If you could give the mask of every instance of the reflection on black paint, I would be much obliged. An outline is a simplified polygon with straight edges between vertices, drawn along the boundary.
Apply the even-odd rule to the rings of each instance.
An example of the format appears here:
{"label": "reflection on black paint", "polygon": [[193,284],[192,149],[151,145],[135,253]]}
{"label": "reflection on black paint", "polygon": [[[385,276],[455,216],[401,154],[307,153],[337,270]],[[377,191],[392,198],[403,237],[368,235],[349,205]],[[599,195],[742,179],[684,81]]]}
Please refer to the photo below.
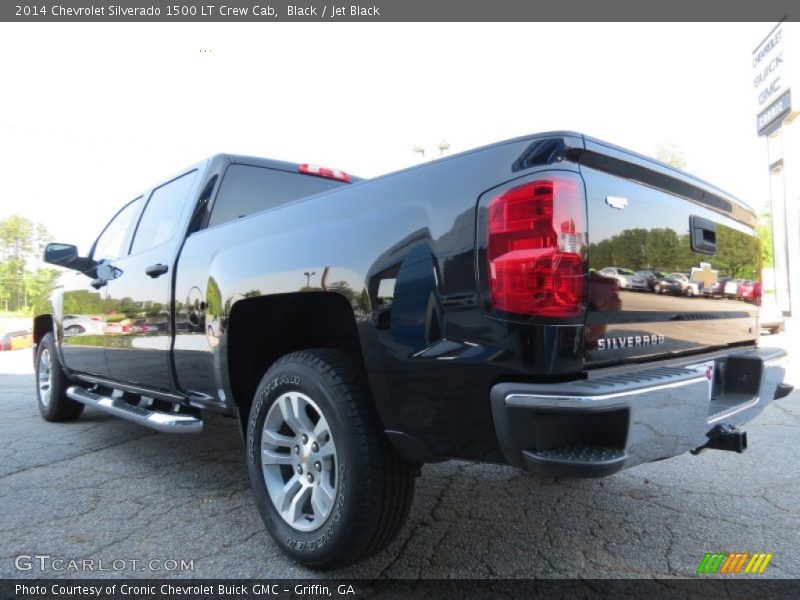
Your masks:
{"label": "reflection on black paint", "polygon": [[611,237],[589,245],[590,268],[598,270],[611,266],[626,268],[632,270],[653,269],[664,272],[689,272],[701,263],[712,263],[722,276],[746,279],[756,279],[760,270],[759,258],[760,254],[758,239],[721,225],[717,229],[717,254],[711,257],[691,251],[688,232],[680,234],[671,228],[636,228],[626,229]]}

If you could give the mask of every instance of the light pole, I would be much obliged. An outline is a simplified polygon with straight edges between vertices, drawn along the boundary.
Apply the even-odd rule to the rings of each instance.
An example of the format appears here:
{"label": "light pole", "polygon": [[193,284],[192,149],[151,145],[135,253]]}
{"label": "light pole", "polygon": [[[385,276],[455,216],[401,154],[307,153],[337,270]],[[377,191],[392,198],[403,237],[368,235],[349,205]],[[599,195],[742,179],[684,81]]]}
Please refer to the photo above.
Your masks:
{"label": "light pole", "polygon": [[312,272],[304,272],[305,277],[306,275],[307,281],[306,288],[310,288],[310,280],[311,276],[315,275],[315,271],[310,271]]}
{"label": "light pole", "polygon": [[[412,152],[421,155],[421,158],[424,159],[426,155],[426,151],[424,146],[416,144],[412,146]],[[438,144],[439,156],[445,155],[443,154],[450,149],[450,145],[448,141],[443,141]]]}

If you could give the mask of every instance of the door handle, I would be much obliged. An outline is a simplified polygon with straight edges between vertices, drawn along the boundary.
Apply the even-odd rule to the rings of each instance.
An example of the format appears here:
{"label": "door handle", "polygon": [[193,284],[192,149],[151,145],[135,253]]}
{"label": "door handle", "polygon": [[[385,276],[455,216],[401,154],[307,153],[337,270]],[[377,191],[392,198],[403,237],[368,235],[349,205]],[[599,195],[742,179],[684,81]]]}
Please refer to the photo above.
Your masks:
{"label": "door handle", "polygon": [[168,266],[163,264],[158,263],[150,266],[146,268],[145,273],[152,278],[156,278],[164,274],[168,271]]}
{"label": "door handle", "polygon": [[96,278],[91,281],[90,284],[94,289],[99,289],[107,285],[108,281],[106,279],[100,278]]}
{"label": "door handle", "polygon": [[701,218],[693,214],[690,218],[690,241],[691,249],[696,253],[713,256],[716,254],[716,223],[707,219]]}

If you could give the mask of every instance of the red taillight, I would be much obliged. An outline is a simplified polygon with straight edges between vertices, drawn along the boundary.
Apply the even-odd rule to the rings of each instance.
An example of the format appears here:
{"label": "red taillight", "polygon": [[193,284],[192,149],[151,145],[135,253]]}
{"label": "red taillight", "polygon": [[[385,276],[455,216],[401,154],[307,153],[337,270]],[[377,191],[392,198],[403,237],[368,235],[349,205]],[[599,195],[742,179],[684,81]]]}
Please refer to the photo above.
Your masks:
{"label": "red taillight", "polygon": [[299,164],[298,171],[303,174],[312,175],[344,182],[350,182],[350,178],[348,174],[340,170],[327,168],[308,164]]}
{"label": "red taillight", "polygon": [[584,299],[584,258],[586,223],[582,184],[579,178],[564,174],[524,184],[507,191],[490,201],[488,212],[488,234],[487,253],[491,301],[494,309],[517,314],[566,317],[579,315]]}

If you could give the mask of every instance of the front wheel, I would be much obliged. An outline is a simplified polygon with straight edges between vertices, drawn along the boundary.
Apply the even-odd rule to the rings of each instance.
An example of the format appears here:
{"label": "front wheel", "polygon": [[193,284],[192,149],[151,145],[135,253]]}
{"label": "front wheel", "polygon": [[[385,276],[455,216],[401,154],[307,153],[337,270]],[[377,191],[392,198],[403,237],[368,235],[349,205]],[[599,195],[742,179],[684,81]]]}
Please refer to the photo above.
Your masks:
{"label": "front wheel", "polygon": [[47,333],[40,341],[37,350],[35,368],[37,387],[36,387],[39,412],[45,420],[56,422],[70,421],[78,418],[84,409],[84,405],[71,399],[66,396],[66,390],[69,386],[69,380],[61,365],[52,333]]}
{"label": "front wheel", "polygon": [[292,353],[278,360],[266,373],[258,386],[248,420],[247,439],[247,456],[251,485],[259,511],[268,531],[280,548],[299,563],[311,568],[328,569],[349,565],[381,551],[396,537],[406,520],[413,498],[417,466],[402,459],[385,437],[372,407],[365,375],[357,357],[336,350],[317,349]]}

